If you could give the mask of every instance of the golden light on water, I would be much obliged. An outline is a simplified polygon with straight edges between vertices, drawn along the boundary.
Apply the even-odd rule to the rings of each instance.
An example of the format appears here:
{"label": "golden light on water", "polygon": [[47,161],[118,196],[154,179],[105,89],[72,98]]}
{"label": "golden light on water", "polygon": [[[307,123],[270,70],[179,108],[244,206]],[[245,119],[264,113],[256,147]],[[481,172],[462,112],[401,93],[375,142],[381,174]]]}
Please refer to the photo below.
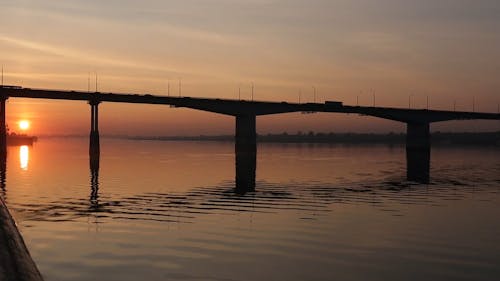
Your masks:
{"label": "golden light on water", "polygon": [[19,124],[19,128],[24,131],[29,129],[30,125],[30,122],[27,120],[21,120],[17,123]]}
{"label": "golden light on water", "polygon": [[22,170],[26,170],[28,169],[29,157],[29,149],[27,145],[24,145],[20,147],[19,156],[20,154],[20,166]]}

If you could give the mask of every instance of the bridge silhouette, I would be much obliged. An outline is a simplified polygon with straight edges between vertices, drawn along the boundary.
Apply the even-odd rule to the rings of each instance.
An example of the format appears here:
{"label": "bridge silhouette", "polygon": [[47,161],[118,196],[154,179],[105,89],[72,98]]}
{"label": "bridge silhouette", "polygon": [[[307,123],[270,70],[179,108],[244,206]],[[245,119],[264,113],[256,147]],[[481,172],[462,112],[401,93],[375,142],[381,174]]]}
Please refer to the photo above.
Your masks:
{"label": "bridge silhouette", "polygon": [[255,189],[255,178],[257,149],[256,116],[296,112],[320,112],[357,114],[381,118],[406,123],[407,127],[406,148],[407,170],[407,180],[424,183],[429,182],[430,160],[430,123],[454,120],[471,120],[475,119],[492,120],[500,120],[500,113],[493,113],[394,108],[370,106],[348,106],[336,101],[327,101],[323,103],[298,103],[238,100],[210,98],[181,97],[116,93],[69,91],[25,88],[17,86],[0,86],[0,152],[5,155],[6,149],[6,108],[5,103],[8,98],[24,98],[87,101],[91,108],[91,119],[89,149],[91,170],[97,171],[99,167],[100,144],[99,139],[99,103],[108,102],[167,105],[174,107],[187,108],[228,115],[235,117],[236,188],[243,192]]}

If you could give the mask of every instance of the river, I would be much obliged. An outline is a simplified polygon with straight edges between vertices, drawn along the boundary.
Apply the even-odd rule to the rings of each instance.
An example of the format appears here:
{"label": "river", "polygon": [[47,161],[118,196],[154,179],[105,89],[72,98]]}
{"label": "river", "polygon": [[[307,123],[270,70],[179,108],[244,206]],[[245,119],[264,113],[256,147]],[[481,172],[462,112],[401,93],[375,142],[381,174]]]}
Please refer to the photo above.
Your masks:
{"label": "river", "polygon": [[102,138],[99,167],[90,169],[87,138],[46,138],[38,141],[34,146],[8,147],[6,170],[2,175],[3,196],[18,225],[32,256],[47,281],[64,280],[460,280],[500,280],[500,149],[496,147],[433,147],[429,183],[421,184],[407,181],[404,146],[281,144],[258,144],[255,190],[235,190],[235,167],[234,144],[229,142],[134,141]]}

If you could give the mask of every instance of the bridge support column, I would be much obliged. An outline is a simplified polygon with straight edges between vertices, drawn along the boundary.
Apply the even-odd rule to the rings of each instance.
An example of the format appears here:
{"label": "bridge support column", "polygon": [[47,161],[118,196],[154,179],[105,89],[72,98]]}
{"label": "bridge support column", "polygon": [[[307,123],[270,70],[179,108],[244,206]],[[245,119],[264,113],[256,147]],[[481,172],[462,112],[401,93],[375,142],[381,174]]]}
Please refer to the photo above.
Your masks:
{"label": "bridge support column", "polygon": [[256,159],[257,147],[256,140],[257,136],[256,131],[256,115],[236,115],[235,147],[236,173],[236,180],[235,178],[236,185],[235,189],[237,193],[243,193],[255,190],[256,164]]}
{"label": "bridge support column", "polygon": [[99,183],[98,179],[99,175],[100,157],[100,143],[99,139],[98,116],[98,108],[99,102],[92,101],[94,102],[88,102],[91,106],[91,128],[90,135],[89,156],[89,160],[91,176],[91,192],[89,202],[90,200],[90,206],[93,210],[98,208],[98,195]]}
{"label": "bridge support column", "polygon": [[95,101],[90,101],[89,103],[91,106],[91,127],[90,134],[89,151],[89,155],[91,156],[91,160],[92,162],[92,157],[99,157],[100,151],[99,131],[98,126],[98,108],[99,102]]}
{"label": "bridge support column", "polygon": [[430,177],[430,153],[431,149],[430,138],[430,128],[429,123],[407,123],[406,153],[407,167],[407,178],[409,181],[413,181],[421,183],[429,183]]}
{"label": "bridge support column", "polygon": [[8,97],[2,95],[1,97],[0,95],[0,153],[2,154],[6,154],[7,150],[7,135],[6,114],[6,101]]}

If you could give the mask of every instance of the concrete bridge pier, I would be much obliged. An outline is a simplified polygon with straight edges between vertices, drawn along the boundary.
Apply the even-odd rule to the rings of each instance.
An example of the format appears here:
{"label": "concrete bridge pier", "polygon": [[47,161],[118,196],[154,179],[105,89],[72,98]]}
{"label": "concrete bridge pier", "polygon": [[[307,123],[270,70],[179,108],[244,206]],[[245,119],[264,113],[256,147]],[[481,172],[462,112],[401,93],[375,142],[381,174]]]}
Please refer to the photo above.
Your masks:
{"label": "concrete bridge pier", "polygon": [[6,154],[7,150],[7,135],[6,114],[6,101],[8,97],[2,95],[1,97],[0,95],[0,153],[2,154]]}
{"label": "concrete bridge pier", "polygon": [[99,138],[98,117],[98,109],[99,101],[90,101],[89,103],[91,106],[91,128],[90,132],[89,153],[90,175],[91,180],[90,185],[91,185],[90,204],[91,208],[97,208],[98,204],[98,196],[99,182],[98,182],[100,162],[100,142]]}
{"label": "concrete bridge pier", "polygon": [[430,123],[407,123],[406,153],[407,167],[407,179],[410,181],[414,181],[420,183],[429,183],[430,179],[430,154],[431,150],[430,135]]}
{"label": "concrete bridge pier", "polygon": [[91,127],[90,134],[89,151],[89,155],[92,157],[99,156],[100,152],[99,130],[98,127],[98,108],[99,102],[97,101],[88,101],[91,106]]}
{"label": "concrete bridge pier", "polygon": [[241,194],[255,190],[256,164],[257,144],[256,137],[257,139],[256,128],[256,115],[237,115],[236,118],[235,146],[236,176],[235,180],[236,184],[235,191]]}

